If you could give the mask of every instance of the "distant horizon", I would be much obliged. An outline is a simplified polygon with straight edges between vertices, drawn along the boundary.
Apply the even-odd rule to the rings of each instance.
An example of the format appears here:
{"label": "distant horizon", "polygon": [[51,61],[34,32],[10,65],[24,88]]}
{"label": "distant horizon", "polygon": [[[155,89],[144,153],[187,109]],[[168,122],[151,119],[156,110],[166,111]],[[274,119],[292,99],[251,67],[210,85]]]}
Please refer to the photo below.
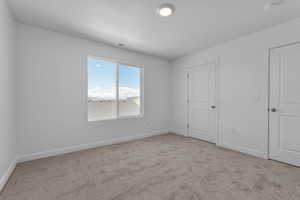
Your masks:
{"label": "distant horizon", "polygon": [[[88,96],[88,102],[92,102],[105,101],[117,101],[116,98],[109,98],[103,99],[105,98],[100,98]],[[141,97],[137,96],[133,96],[131,97],[127,97],[126,99],[124,98],[119,98],[119,100],[125,101],[133,99],[138,99]]]}
{"label": "distant horizon", "polygon": [[[89,96],[88,94],[88,99],[92,99],[103,100],[116,100],[116,99],[114,96],[113,98],[107,97],[106,98],[94,96]],[[123,97],[119,97],[120,100],[124,100],[132,98],[140,98],[140,97],[138,94],[137,96]]]}

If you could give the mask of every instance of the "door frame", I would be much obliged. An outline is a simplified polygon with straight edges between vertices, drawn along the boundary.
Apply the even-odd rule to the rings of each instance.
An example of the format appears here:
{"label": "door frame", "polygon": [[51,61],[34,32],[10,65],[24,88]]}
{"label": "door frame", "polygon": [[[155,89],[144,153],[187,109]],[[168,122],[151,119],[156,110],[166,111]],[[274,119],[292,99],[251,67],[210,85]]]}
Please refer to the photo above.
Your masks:
{"label": "door frame", "polygon": [[220,103],[219,96],[220,98],[220,57],[216,57],[209,59],[198,62],[197,64],[191,65],[185,68],[185,72],[186,92],[186,98],[185,102],[186,106],[186,121],[185,136],[187,137],[191,137],[189,133],[189,101],[188,103],[189,97],[189,81],[188,76],[189,70],[195,67],[201,66],[202,65],[211,64],[215,65],[215,72],[216,96],[216,104],[215,102],[217,109],[215,110],[216,114],[216,139],[215,137],[216,145],[218,146],[220,145],[219,124]]}
{"label": "door frame", "polygon": [[[267,103],[268,121],[268,128],[267,145],[267,159],[271,160],[270,155],[270,120],[270,110],[271,104],[270,106],[271,100],[271,51],[280,48],[295,45],[300,43],[300,41],[295,41],[297,42],[292,42],[283,44],[269,48],[268,49],[268,71],[267,76],[268,74],[267,81],[268,79],[268,84],[267,89],[268,87],[267,102],[269,103]],[[280,162],[279,160],[278,162]],[[291,165],[290,163],[289,165]]]}

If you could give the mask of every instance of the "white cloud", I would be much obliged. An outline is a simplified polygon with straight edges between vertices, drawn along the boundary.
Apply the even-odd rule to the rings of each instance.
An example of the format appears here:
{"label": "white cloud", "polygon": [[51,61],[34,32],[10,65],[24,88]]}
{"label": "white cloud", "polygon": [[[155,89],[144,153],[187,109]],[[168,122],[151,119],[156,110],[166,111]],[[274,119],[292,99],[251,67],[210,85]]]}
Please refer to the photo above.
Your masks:
{"label": "white cloud", "polygon": [[[107,89],[100,87],[96,87],[98,88],[93,88],[88,90],[88,94],[89,98],[93,98],[106,100],[115,99],[116,95],[116,88],[114,87]],[[119,87],[119,99],[126,99],[130,97],[136,97],[140,96],[140,93],[138,89],[131,88],[127,87]]]}
{"label": "white cloud", "polygon": [[121,99],[125,99],[131,97],[136,97],[140,96],[140,93],[138,89],[131,88],[125,87],[119,87],[119,98]]}

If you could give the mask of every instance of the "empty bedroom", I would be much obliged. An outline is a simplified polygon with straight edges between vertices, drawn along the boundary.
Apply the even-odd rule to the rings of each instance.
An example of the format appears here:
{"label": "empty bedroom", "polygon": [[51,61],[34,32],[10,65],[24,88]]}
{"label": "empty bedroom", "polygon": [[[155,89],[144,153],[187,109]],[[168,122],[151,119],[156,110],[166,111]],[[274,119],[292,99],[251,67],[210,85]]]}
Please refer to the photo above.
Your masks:
{"label": "empty bedroom", "polygon": [[295,0],[150,0],[0,0],[0,200],[300,200],[300,0]]}

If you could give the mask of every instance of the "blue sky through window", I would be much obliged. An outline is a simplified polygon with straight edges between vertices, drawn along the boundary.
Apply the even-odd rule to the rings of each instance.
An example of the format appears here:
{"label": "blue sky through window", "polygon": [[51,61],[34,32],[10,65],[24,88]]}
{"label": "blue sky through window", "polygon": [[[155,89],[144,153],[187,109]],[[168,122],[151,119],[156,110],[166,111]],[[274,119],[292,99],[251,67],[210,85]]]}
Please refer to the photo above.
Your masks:
{"label": "blue sky through window", "polygon": [[139,89],[140,85],[140,69],[136,67],[132,67],[124,65],[120,65],[119,70],[119,83],[120,87],[127,87],[137,89]]}
{"label": "blue sky through window", "polygon": [[[90,98],[105,99],[116,99],[116,70],[117,64],[110,62],[99,60],[92,58],[88,58],[88,94]],[[129,97],[135,97],[140,96],[140,68],[123,65],[119,65],[119,99],[125,99]]]}

